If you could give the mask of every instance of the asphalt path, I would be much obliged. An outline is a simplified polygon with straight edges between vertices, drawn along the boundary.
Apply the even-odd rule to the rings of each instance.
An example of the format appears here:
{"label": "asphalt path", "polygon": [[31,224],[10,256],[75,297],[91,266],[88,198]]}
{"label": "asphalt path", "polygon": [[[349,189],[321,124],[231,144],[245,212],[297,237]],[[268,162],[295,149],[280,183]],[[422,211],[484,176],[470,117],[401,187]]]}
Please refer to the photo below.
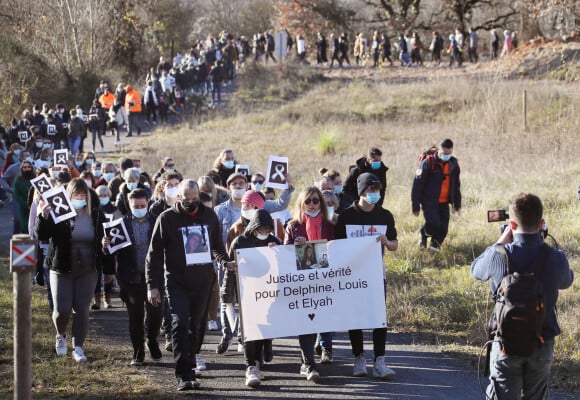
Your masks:
{"label": "asphalt path", "polygon": [[[414,335],[390,331],[387,338],[386,362],[397,374],[389,382],[372,377],[372,337],[370,331],[365,331],[365,353],[369,377],[352,377],[353,358],[347,332],[336,332],[334,343],[334,361],[332,365],[318,365],[321,377],[317,383],[309,382],[299,374],[299,348],[297,338],[283,338],[273,340],[274,360],[262,368],[265,378],[256,390],[245,386],[243,353],[237,353],[237,344],[233,343],[227,352],[221,355],[215,353],[216,346],[220,339],[220,332],[207,332],[201,355],[209,368],[198,379],[201,383],[201,390],[179,396],[191,397],[197,399],[271,399],[276,398],[341,399],[458,400],[485,399],[479,386],[476,369],[468,363],[440,351],[434,346],[416,345]],[[91,333],[88,341],[96,342],[105,341],[123,346],[129,364],[132,353],[127,331],[128,322],[126,312],[118,299],[114,299],[114,309],[91,312]],[[160,399],[175,398],[177,382],[174,375],[173,355],[163,350],[163,360],[157,364],[152,363],[147,354],[144,366],[137,369],[147,376],[158,390]],[[571,400],[574,396],[551,392],[548,398],[552,400]],[[160,337],[159,341],[162,348],[165,341]],[[482,378],[483,386],[488,382]]]}

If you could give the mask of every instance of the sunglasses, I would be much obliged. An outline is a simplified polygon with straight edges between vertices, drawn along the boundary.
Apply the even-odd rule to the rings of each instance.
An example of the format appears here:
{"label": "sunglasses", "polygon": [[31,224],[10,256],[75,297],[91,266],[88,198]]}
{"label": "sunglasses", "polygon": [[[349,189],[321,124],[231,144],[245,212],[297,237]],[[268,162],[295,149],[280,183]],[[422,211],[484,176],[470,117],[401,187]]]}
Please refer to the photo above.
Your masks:
{"label": "sunglasses", "polygon": [[252,181],[251,183],[256,184],[263,184],[264,182],[264,180],[254,180],[256,181]]}
{"label": "sunglasses", "polygon": [[304,202],[306,205],[310,205],[311,203],[315,205],[320,203],[320,199],[318,198],[309,198],[304,201]]}

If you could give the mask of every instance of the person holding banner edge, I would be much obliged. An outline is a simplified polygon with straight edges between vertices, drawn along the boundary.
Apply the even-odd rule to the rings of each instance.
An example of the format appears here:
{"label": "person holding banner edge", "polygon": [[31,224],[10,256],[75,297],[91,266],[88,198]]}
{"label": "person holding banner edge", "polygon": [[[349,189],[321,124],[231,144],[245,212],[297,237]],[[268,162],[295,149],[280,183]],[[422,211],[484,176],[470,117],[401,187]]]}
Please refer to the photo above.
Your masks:
{"label": "person holding banner edge", "polygon": [[[349,237],[376,236],[382,247],[390,251],[396,251],[398,247],[397,235],[394,218],[390,211],[386,210],[380,205],[381,193],[381,181],[373,174],[366,172],[357,177],[357,187],[359,199],[339,215],[335,228],[335,239],[348,239]],[[394,376],[395,372],[386,366],[384,355],[387,331],[386,327],[373,329],[374,366],[373,371],[374,376],[383,379],[388,379]],[[355,360],[353,370],[353,376],[367,376],[366,360],[363,347],[363,330],[349,330],[349,336]]]}
{"label": "person holding banner edge", "polygon": [[[270,246],[281,244],[280,240],[274,236],[274,221],[268,212],[262,209],[257,209],[250,219],[243,233],[235,238],[230,246],[229,253],[230,259],[235,260],[236,249]],[[260,362],[263,352],[269,344],[271,349],[271,339],[263,339],[265,340],[244,341],[244,348],[246,363],[246,379],[245,384],[250,387],[255,387],[259,386],[263,378],[260,369]],[[231,271],[227,271],[229,276]]]}
{"label": "person holding banner edge", "polygon": [[[328,220],[328,213],[325,198],[317,187],[311,186],[303,189],[298,196],[296,203],[295,216],[287,225],[284,244],[304,245],[307,241],[318,240],[333,240],[335,237],[334,225]],[[314,354],[314,350],[316,338],[316,332],[311,334],[299,335],[299,340],[301,351],[302,364],[300,370],[300,374],[306,376],[308,381],[317,381],[320,376],[315,364]]]}

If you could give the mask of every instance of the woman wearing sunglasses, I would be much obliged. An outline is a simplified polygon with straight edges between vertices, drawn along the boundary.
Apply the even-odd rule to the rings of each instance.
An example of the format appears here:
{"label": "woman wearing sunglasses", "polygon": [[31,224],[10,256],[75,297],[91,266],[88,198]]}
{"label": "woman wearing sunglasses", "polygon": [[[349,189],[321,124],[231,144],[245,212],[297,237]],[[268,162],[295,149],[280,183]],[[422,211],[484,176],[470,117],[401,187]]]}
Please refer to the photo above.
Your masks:
{"label": "woman wearing sunglasses", "polygon": [[[300,193],[296,202],[296,206],[294,218],[288,223],[284,244],[289,244],[304,245],[307,241],[322,240],[334,240],[334,226],[328,219],[328,212],[325,200],[321,192],[317,187],[311,186],[303,189]],[[320,375],[315,366],[314,353],[314,347],[316,339],[316,333],[299,335],[299,340],[302,356],[302,364],[300,370],[300,374],[306,376],[307,380],[312,381],[318,380]]]}

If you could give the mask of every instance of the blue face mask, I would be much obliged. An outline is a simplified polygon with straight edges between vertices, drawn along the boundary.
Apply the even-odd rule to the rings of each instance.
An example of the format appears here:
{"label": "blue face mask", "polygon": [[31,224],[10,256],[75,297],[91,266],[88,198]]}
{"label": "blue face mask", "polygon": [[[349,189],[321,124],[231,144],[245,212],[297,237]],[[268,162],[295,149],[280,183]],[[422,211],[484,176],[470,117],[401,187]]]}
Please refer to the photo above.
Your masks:
{"label": "blue face mask", "polygon": [[111,172],[112,173],[106,173],[104,174],[104,178],[106,182],[110,182],[111,180],[115,178],[115,173]]}
{"label": "blue face mask", "polygon": [[98,170],[93,170],[93,175],[98,178],[100,178],[102,176],[102,172],[99,168]]}
{"label": "blue face mask", "polygon": [[82,161],[75,161],[75,166],[78,167],[82,166]]}
{"label": "blue face mask", "polygon": [[381,161],[374,161],[372,162],[371,163],[371,169],[376,170],[380,169],[381,165]]}
{"label": "blue face mask", "polygon": [[84,200],[71,199],[71,205],[77,210],[78,210],[86,206],[88,201]]}
{"label": "blue face mask", "polygon": [[235,165],[234,161],[232,160],[227,160],[229,161],[224,161],[223,164],[226,169],[233,169]]}
{"label": "blue face mask", "polygon": [[327,207],[327,215],[329,220],[333,220],[332,219],[334,215],[334,207]]}
{"label": "blue face mask", "polygon": [[14,151],[13,149],[13,154],[18,157],[19,155],[20,157],[21,150],[19,149],[15,149]]}
{"label": "blue face mask", "polygon": [[377,204],[380,199],[380,193],[378,192],[368,192],[366,196],[366,201],[370,204]]}
{"label": "blue face mask", "polygon": [[321,210],[321,209],[316,210],[318,211],[311,213],[313,212],[305,211],[304,212],[305,214],[312,218],[314,218],[318,216]]}
{"label": "blue face mask", "polygon": [[31,157],[26,157],[24,161],[26,161],[30,163],[33,163],[33,158]]}
{"label": "blue face mask", "polygon": [[334,188],[334,190],[335,194],[339,194],[343,192],[343,185],[336,185]]}
{"label": "blue face mask", "polygon": [[452,156],[452,154],[440,154],[439,157],[440,160],[444,162],[448,162]]}
{"label": "blue face mask", "polygon": [[129,182],[128,184],[127,182],[127,187],[129,191],[131,191],[137,188],[138,184],[138,182]]}
{"label": "blue face mask", "polygon": [[144,218],[147,214],[147,208],[143,208],[139,209],[132,209],[131,211],[134,217],[138,219]]}
{"label": "blue face mask", "polygon": [[263,184],[259,183],[255,183],[257,184],[253,184],[253,189],[256,191],[261,191],[263,188]]}
{"label": "blue face mask", "polygon": [[51,175],[52,179],[57,179],[57,178],[59,171],[51,171]]}
{"label": "blue face mask", "polygon": [[93,163],[93,159],[91,158],[87,158],[86,160],[86,164],[88,165],[92,165]]}
{"label": "blue face mask", "polygon": [[103,206],[107,205],[110,201],[110,199],[108,197],[102,198],[103,197],[99,198],[100,205]]}

